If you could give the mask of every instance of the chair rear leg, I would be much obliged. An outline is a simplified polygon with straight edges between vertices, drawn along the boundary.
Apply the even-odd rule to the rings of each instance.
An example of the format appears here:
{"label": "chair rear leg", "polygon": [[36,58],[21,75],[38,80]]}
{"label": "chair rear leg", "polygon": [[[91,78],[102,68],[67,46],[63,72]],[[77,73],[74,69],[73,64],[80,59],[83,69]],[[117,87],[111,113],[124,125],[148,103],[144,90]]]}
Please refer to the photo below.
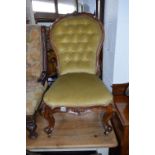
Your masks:
{"label": "chair rear leg", "polygon": [[44,128],[44,130],[48,135],[49,137],[51,135],[54,128],[55,122],[55,121],[51,108],[46,105],[45,104],[44,114],[43,112],[44,116],[44,117],[48,122],[48,126]]}
{"label": "chair rear leg", "polygon": [[36,126],[36,121],[34,116],[26,116],[26,127],[29,132],[29,138],[34,139],[36,139],[38,135],[36,131],[37,125]]}
{"label": "chair rear leg", "polygon": [[105,131],[104,132],[105,135],[107,135],[112,131],[112,127],[109,123],[109,122],[113,115],[113,111],[114,113],[112,105],[110,105],[107,107],[102,119],[103,125]]}

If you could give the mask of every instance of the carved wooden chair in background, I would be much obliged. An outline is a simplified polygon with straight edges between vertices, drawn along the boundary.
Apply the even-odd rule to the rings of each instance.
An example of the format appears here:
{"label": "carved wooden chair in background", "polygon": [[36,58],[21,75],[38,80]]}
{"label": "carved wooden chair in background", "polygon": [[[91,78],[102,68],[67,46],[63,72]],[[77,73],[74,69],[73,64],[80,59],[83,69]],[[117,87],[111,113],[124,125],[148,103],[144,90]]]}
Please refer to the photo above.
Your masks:
{"label": "carved wooden chair in background", "polygon": [[37,128],[36,121],[36,112],[39,105],[42,100],[42,97],[46,87],[43,86],[45,82],[45,76],[44,74],[46,70],[45,54],[45,49],[44,38],[45,36],[44,31],[44,27],[43,27],[36,25],[27,25],[26,28],[26,127],[30,134],[29,135],[30,138],[35,138],[37,137],[36,128]]}
{"label": "carved wooden chair in background", "polygon": [[52,85],[45,94],[43,98],[42,107],[42,111],[44,118],[48,121],[48,125],[45,129],[45,132],[50,136],[54,128],[55,123],[54,114],[60,112],[67,113],[80,114],[84,112],[88,112],[95,111],[104,112],[102,120],[104,129],[105,129],[104,133],[107,134],[112,131],[112,127],[109,123],[113,113],[113,97],[104,84],[98,77],[99,69],[99,56],[101,49],[104,37],[104,33],[103,28],[101,22],[91,15],[86,13],[67,15],[57,20],[53,25],[51,29],[50,36],[52,46],[55,52],[57,57],[58,69],[59,74],[58,78]]}

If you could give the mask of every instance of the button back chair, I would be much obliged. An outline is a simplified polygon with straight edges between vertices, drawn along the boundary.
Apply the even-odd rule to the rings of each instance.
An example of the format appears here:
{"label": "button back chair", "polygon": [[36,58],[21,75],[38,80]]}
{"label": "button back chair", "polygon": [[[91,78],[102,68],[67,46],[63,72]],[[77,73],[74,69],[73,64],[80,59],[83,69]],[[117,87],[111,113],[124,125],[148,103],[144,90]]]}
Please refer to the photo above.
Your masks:
{"label": "button back chair", "polygon": [[36,112],[38,108],[40,103],[42,100],[43,94],[46,88],[47,87],[43,86],[45,82],[45,75],[44,77],[45,72],[45,68],[46,68],[44,60],[45,54],[45,46],[44,42],[45,38],[45,28],[37,25],[26,25],[26,127],[29,132],[29,137],[32,138],[36,138],[38,134],[36,132],[37,125],[36,124]]}
{"label": "button back chair", "polygon": [[107,89],[104,84],[97,75],[99,71],[99,56],[103,42],[104,34],[103,28],[101,22],[94,17],[90,14],[86,13],[80,13],[78,14],[73,14],[67,15],[58,19],[53,25],[50,32],[50,38],[52,46],[56,54],[57,58],[58,71],[59,75],[55,82],[51,86],[45,94],[43,98],[42,111],[44,118],[48,121],[48,125],[45,129],[45,132],[49,135],[51,135],[55,124],[54,113],[60,112],[67,113],[80,114],[83,112],[88,112],[95,111],[104,112],[102,120],[104,129],[104,133],[107,134],[112,131],[112,126],[108,123],[112,116],[114,110],[112,105],[113,101],[113,97]]}

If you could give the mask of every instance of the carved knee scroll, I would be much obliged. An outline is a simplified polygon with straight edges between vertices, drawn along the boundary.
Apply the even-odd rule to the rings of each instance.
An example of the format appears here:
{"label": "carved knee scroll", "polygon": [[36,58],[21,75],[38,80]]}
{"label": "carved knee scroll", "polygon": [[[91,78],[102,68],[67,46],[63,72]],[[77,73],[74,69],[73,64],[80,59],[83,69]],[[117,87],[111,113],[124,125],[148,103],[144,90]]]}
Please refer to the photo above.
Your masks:
{"label": "carved knee scroll", "polygon": [[73,114],[78,115],[81,113],[94,111],[95,112],[101,111],[100,112],[106,111],[105,112],[102,119],[103,125],[105,131],[104,132],[105,135],[109,134],[112,130],[112,126],[109,123],[109,122],[112,117],[114,111],[113,106],[112,104],[111,104],[107,106],[101,106],[85,107],[67,107],[63,108],[63,110],[62,111],[62,107],[58,107],[53,109],[46,105],[46,103],[41,104],[43,105],[42,108],[42,112],[41,112],[46,120],[48,121],[48,125],[44,130],[49,136],[51,135],[54,128],[55,122],[55,120],[53,114],[56,113],[69,113]]}
{"label": "carved knee scroll", "polygon": [[113,115],[114,109],[113,111],[113,107],[114,106],[111,105],[107,106],[107,107],[102,119],[103,125],[105,131],[104,132],[105,135],[109,134],[112,130],[112,127],[109,123],[109,122]]}
{"label": "carved knee scroll", "polygon": [[54,128],[55,122],[55,120],[53,114],[52,109],[45,104],[44,104],[43,108],[43,112],[42,112],[44,117],[48,122],[48,126],[44,128],[44,130],[48,135],[49,137],[51,135]]}

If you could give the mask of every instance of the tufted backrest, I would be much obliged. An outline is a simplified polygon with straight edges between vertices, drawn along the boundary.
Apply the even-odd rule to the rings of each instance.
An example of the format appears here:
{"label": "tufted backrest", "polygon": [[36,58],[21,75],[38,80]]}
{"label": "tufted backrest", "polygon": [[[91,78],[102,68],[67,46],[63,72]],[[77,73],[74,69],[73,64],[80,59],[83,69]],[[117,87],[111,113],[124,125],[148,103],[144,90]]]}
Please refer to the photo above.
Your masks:
{"label": "tufted backrest", "polygon": [[39,77],[41,73],[42,69],[42,51],[41,34],[41,27],[37,25],[26,25],[26,76],[27,80],[33,80],[33,79],[37,80]]}
{"label": "tufted backrest", "polygon": [[97,72],[97,60],[99,56],[99,52],[100,52],[103,39],[103,29],[101,24],[99,21],[89,14],[83,13],[79,14],[73,15],[68,15],[62,18],[61,18],[53,24],[50,34],[51,42],[53,48],[56,53],[58,61],[58,67],[59,73],[60,75],[68,73],[81,72],[89,73],[94,74]]}

